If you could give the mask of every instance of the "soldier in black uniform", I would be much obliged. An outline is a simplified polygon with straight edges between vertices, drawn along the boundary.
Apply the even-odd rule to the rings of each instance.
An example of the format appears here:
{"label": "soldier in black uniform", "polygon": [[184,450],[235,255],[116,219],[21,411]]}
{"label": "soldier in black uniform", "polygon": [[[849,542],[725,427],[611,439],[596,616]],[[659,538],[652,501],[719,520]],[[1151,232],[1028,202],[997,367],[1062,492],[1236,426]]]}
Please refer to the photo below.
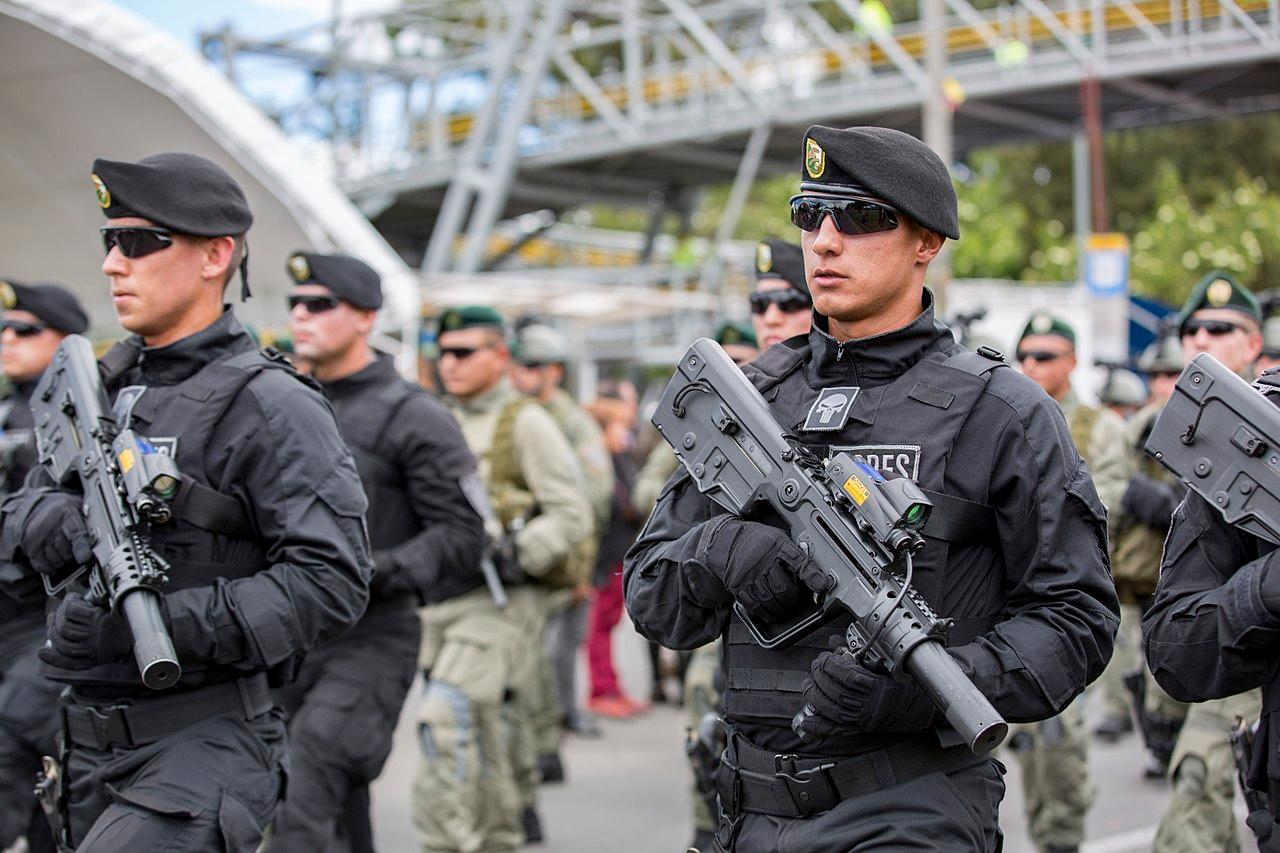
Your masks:
{"label": "soldier in black uniform", "polygon": [[[40,578],[14,563],[0,563],[0,849],[6,849],[25,834],[31,853],[51,852],[54,843],[44,816],[31,793],[42,755],[54,754],[58,726],[57,699],[61,686],[40,675],[37,653],[45,637],[45,594]],[[13,385],[13,394],[0,402],[0,495],[18,490],[37,458],[29,400],[32,391],[65,335],[85,332],[89,321],[77,298],[67,289],[57,284],[24,285],[17,282],[0,282],[0,305],[5,309],[0,325],[0,369]]]}
{"label": "soldier in black uniform", "polygon": [[369,500],[368,522],[375,567],[367,613],[351,631],[322,645],[310,655],[296,682],[281,692],[282,705],[290,714],[290,794],[275,817],[270,850],[314,852],[329,849],[336,836],[345,836],[347,850],[372,851],[367,784],[378,776],[389,754],[399,713],[417,668],[421,629],[416,606],[438,600],[450,577],[477,573],[485,541],[483,519],[463,490],[469,483],[480,489],[474,459],[454,418],[428,391],[399,377],[392,358],[375,354],[367,340],[382,299],[379,274],[361,261],[342,255],[295,252],[286,265],[296,286],[289,300],[294,350],[308,361],[334,407],[342,434],[351,448]]}
{"label": "soldier in black uniform", "polygon": [[[161,606],[183,670],[179,684],[160,694],[144,687],[131,654],[132,637],[124,620],[86,602],[78,591],[67,594],[50,618],[47,646],[39,652],[47,676],[70,687],[63,708],[63,810],[72,844],[86,850],[255,850],[285,788],[285,725],[269,687],[293,676],[306,650],[353,625],[365,610],[372,567],[363,519],[367,503],[354,465],[323,395],[282,361],[263,355],[222,298],[238,265],[246,292],[245,235],[253,219],[242,190],[225,170],[200,156],[168,152],[132,162],[95,161],[92,179],[104,215],[104,264],[117,316],[132,336],[111,349],[99,363],[118,417],[173,456],[183,475],[172,522],[153,530],[151,546],[172,566]],[[91,556],[78,494],[60,490],[38,466],[2,508],[4,555],[59,578]]]}
{"label": "soldier in black uniform", "polygon": [[[976,353],[961,348],[936,316],[923,274],[947,237],[958,238],[955,197],[948,169],[928,147],[906,134],[882,128],[813,128],[806,133],[802,184],[790,207],[802,241],[815,318],[812,333],[777,344],[743,370],[765,397],[779,423],[821,454],[836,449],[855,453],[890,477],[913,477],[935,503],[913,583],[938,613],[956,619],[950,653],[1008,721],[1036,721],[1056,714],[1105,668],[1118,625],[1118,604],[1108,575],[1105,514],[1057,406],[1036,384],[1006,366],[995,351]],[[912,680],[897,681],[830,650],[846,628],[837,619],[785,649],[766,651],[755,644],[731,604],[776,621],[803,610],[818,576],[774,517],[751,521],[728,515],[699,493],[683,469],[672,477],[625,565],[626,602],[641,633],[671,648],[692,648],[724,635],[726,749],[717,776],[722,812],[716,848],[739,851],[886,850],[997,850],[997,808],[1005,790],[999,762],[971,754]],[[806,704],[813,713],[792,724]]]}

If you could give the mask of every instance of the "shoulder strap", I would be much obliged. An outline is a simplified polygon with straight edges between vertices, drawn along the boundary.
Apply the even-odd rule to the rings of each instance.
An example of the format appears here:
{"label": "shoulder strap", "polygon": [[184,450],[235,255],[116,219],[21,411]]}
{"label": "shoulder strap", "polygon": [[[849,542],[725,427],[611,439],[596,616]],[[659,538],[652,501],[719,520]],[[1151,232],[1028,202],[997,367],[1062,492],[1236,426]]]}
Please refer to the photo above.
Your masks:
{"label": "shoulder strap", "polygon": [[109,386],[137,363],[139,352],[138,348],[126,339],[113,344],[103,355],[99,360],[100,373],[104,386]]}
{"label": "shoulder strap", "polygon": [[802,365],[803,359],[801,352],[782,343],[772,346],[750,363],[744,371],[760,393],[764,393],[778,384]]}
{"label": "shoulder strap", "polygon": [[986,379],[992,371],[1002,367],[1009,367],[999,352],[984,346],[977,351],[973,351],[962,347],[943,360],[943,366],[959,370]]}

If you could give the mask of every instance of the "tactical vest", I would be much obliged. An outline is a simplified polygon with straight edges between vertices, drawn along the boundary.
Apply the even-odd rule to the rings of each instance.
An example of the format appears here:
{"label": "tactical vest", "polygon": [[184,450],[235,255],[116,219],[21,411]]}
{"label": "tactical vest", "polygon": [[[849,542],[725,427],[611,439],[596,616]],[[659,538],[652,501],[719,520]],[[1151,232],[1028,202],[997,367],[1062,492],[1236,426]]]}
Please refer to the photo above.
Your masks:
{"label": "tactical vest", "polygon": [[387,458],[387,450],[381,446],[386,430],[399,416],[400,408],[416,395],[426,395],[426,391],[406,381],[397,379],[335,403],[335,410],[343,438],[351,451],[369,502],[368,521],[370,543],[375,550],[399,545],[420,531],[421,525],[405,497],[406,478],[403,470]]}
{"label": "tactical vest", "polygon": [[[1112,573],[1119,597],[1123,603],[1136,603],[1155,594],[1167,530],[1157,530],[1125,514],[1118,514],[1113,546]],[[1130,450],[1139,456],[1137,471],[1158,482],[1176,484],[1177,479],[1142,450],[1159,410],[1154,408],[1144,416],[1146,420],[1135,447]]]}
{"label": "tactical vest", "polygon": [[[588,582],[593,574],[598,552],[601,520],[597,517],[593,507],[591,517],[593,530],[573,547],[561,571],[564,575],[563,582],[555,585],[576,586]],[[545,410],[552,416],[575,452],[576,459],[577,447],[573,446],[568,424],[558,416],[556,410],[550,407],[544,406]],[[585,477],[590,475],[584,468],[581,473]]]}
{"label": "tactical vest", "polygon": [[[127,425],[173,456],[184,481],[174,504],[174,521],[151,528],[150,545],[171,567],[165,593],[247,577],[269,568],[270,563],[247,510],[239,498],[218,491],[222,472],[206,468],[206,454],[215,430],[244,387],[263,370],[278,369],[298,376],[288,363],[253,349],[210,363],[179,384],[147,387],[131,406]],[[59,672],[57,680],[68,683],[139,686],[137,665],[131,659],[77,672]],[[181,683],[192,685],[222,681],[237,676],[233,670],[212,674],[217,665],[205,662],[184,661]],[[117,380],[135,362],[121,363],[123,344],[103,356],[104,383],[114,398],[124,389]]]}
{"label": "tactical vest", "polygon": [[[938,521],[926,529],[926,547],[914,558],[914,585],[942,616],[958,617],[948,642],[959,646],[986,632],[995,623],[999,608],[989,613],[949,613],[943,593],[949,561],[957,558],[989,565],[996,578],[1004,575],[995,535],[992,508],[944,494],[948,458],[961,430],[987,384],[990,372],[1006,364],[959,347],[928,355],[888,385],[860,389],[845,428],[837,433],[807,433],[799,430],[819,392],[803,382],[782,382],[802,365],[798,352],[783,346],[768,349],[747,374],[773,407],[773,411],[789,413],[796,420],[780,425],[822,455],[845,450],[862,456],[911,456],[910,474],[934,502]],[[803,706],[802,695],[814,657],[842,643],[850,618],[837,608],[839,614],[786,649],[765,650],[756,644],[736,613],[732,615],[722,652],[726,681],[724,708],[728,719],[789,731],[791,718]],[[836,737],[821,744],[805,745],[804,750],[813,754],[852,754],[883,743],[884,733]]]}
{"label": "tactical vest", "polygon": [[[535,497],[524,478],[515,449],[515,424],[521,411],[527,406],[537,404],[531,399],[522,395],[506,404],[499,414],[488,452],[489,469],[488,486],[489,502],[505,531],[518,519],[528,520],[540,512]],[[575,558],[573,551],[565,561],[537,578],[537,582],[553,588],[571,588],[589,579],[592,566]]]}

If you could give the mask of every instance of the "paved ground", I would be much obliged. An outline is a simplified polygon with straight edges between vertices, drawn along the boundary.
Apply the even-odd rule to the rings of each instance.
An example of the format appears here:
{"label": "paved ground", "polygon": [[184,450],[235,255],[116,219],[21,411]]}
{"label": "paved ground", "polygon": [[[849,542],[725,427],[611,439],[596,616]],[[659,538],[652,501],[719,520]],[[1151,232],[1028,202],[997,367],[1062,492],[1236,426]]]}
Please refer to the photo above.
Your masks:
{"label": "paved ground", "polygon": [[[680,709],[658,707],[633,720],[603,722],[604,738],[567,740],[564,753],[569,779],[566,785],[544,787],[541,808],[548,841],[541,849],[553,853],[595,853],[603,849],[624,853],[678,853],[691,836],[687,765],[682,750],[684,722]],[[1115,745],[1093,744],[1090,769],[1098,794],[1088,822],[1088,840],[1083,853],[1119,853],[1148,850],[1167,794],[1165,784],[1146,782],[1141,778],[1142,748],[1134,735]],[[379,849],[388,853],[409,853],[416,849],[408,817],[409,789],[416,760],[412,731],[412,700],[401,722],[396,750],[375,790],[375,818]],[[649,694],[648,666],[642,640],[624,623],[615,635],[623,679],[634,697]],[[1025,837],[1016,761],[1006,754],[1008,792],[1001,815],[1009,853],[1030,853],[1034,850]]]}

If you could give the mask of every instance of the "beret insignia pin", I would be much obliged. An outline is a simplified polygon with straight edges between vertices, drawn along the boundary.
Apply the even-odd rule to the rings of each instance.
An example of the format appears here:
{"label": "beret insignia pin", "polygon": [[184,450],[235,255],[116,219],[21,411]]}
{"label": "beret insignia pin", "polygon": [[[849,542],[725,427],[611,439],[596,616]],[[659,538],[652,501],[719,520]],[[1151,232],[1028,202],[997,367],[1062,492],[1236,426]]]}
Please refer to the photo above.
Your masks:
{"label": "beret insignia pin", "polygon": [[764,243],[757,244],[756,259],[756,266],[759,273],[766,273],[771,271],[773,264],[771,248],[768,244]]}
{"label": "beret insignia pin", "polygon": [[311,274],[310,268],[306,258],[301,255],[294,255],[289,260],[287,265],[289,272],[296,282],[303,282],[310,278]]}
{"label": "beret insignia pin", "polygon": [[1206,294],[1208,300],[1211,305],[1215,307],[1221,307],[1225,305],[1230,301],[1232,294],[1232,287],[1230,283],[1224,279],[1216,279],[1209,287]]}
{"label": "beret insignia pin", "polygon": [[811,138],[806,138],[804,161],[806,173],[812,179],[819,179],[825,173],[825,152],[818,143]]}
{"label": "beret insignia pin", "polygon": [[454,330],[459,329],[462,325],[463,319],[459,313],[451,312],[444,317],[442,325],[446,330]]}
{"label": "beret insignia pin", "polygon": [[106,209],[110,207],[112,202],[111,195],[104,183],[95,172],[91,177],[97,200],[101,208]]}
{"label": "beret insignia pin", "polygon": [[1040,314],[1033,318],[1031,325],[1033,331],[1039,334],[1045,334],[1052,330],[1053,326],[1052,318],[1047,315]]}
{"label": "beret insignia pin", "polygon": [[8,282],[0,281],[0,304],[6,309],[16,308],[17,300],[16,294],[13,288]]}

